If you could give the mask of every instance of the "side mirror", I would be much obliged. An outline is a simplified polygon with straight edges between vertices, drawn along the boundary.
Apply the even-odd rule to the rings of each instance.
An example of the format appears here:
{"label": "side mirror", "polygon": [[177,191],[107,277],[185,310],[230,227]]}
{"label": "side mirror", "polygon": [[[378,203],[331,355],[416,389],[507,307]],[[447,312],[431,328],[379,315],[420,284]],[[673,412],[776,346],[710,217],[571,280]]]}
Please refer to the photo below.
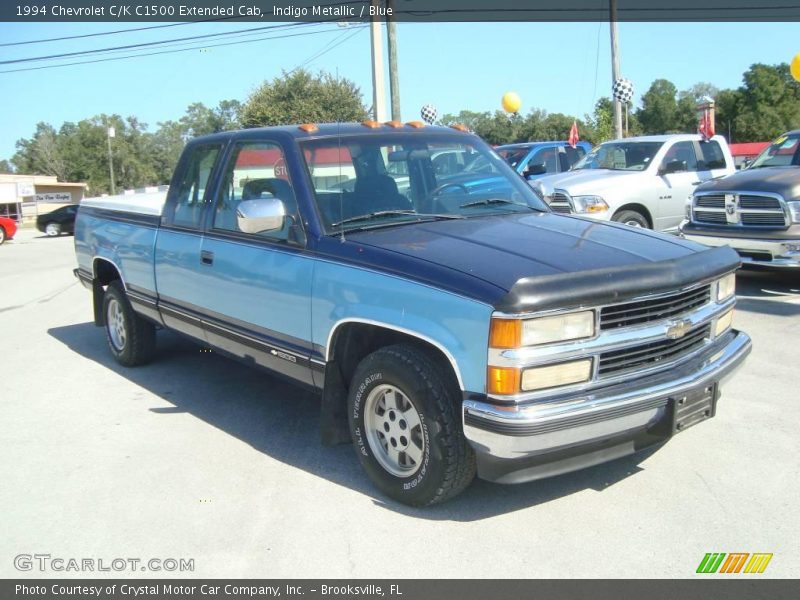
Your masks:
{"label": "side mirror", "polygon": [[546,165],[542,163],[534,164],[528,166],[528,168],[524,172],[524,176],[526,177],[545,174],[547,173]]}
{"label": "side mirror", "polygon": [[687,161],[675,160],[669,162],[662,166],[659,174],[668,174],[688,171]]}
{"label": "side mirror", "polygon": [[276,198],[269,198],[265,199],[247,200],[240,202],[237,208],[237,225],[242,232],[254,234],[282,229],[286,216],[285,207],[282,201]]}

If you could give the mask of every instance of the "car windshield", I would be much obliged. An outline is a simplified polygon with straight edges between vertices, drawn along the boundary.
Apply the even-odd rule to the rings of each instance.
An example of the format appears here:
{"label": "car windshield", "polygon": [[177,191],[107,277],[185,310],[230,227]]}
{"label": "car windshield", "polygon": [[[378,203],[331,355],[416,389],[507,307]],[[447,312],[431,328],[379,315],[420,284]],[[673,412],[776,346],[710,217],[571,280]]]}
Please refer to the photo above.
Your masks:
{"label": "car windshield", "polygon": [[430,220],[451,219],[549,210],[525,182],[496,154],[483,142],[472,136],[430,132],[394,132],[390,133],[315,139],[300,142],[313,187],[317,210],[328,234],[357,229],[391,226]]}
{"label": "car windshield", "polygon": [[572,170],[591,169],[603,169],[629,171],[643,171],[652,163],[653,158],[664,142],[640,141],[624,142],[606,142],[595,148],[575,165]]}
{"label": "car windshield", "polygon": [[530,149],[526,147],[499,147],[494,150],[513,167],[516,168],[525,157],[529,153]]}
{"label": "car windshield", "polygon": [[753,162],[749,168],[751,169],[764,167],[787,166],[800,166],[800,133],[789,135],[784,135],[775,140],[766,148],[762,152]]}

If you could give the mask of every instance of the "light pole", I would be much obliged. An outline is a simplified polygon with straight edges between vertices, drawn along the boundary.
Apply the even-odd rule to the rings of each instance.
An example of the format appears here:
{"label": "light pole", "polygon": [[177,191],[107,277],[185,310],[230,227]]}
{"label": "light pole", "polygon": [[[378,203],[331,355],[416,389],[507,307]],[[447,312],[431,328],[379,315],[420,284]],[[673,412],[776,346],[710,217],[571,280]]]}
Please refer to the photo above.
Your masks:
{"label": "light pole", "polygon": [[112,126],[107,126],[107,133],[108,153],[109,165],[110,181],[111,195],[115,195],[115,183],[113,167],[113,158],[112,153],[111,138],[115,137],[115,128]]}

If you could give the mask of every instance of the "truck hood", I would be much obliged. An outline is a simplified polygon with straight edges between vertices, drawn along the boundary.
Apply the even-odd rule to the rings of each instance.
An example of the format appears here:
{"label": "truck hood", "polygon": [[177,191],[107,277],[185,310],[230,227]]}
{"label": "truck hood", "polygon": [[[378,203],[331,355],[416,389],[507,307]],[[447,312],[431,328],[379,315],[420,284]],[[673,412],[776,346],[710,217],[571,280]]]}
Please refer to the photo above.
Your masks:
{"label": "truck hood", "polygon": [[546,194],[550,194],[556,189],[563,189],[571,195],[589,195],[596,194],[600,195],[609,188],[624,189],[630,180],[642,175],[643,171],[616,171],[608,169],[584,169],[586,170],[570,171],[541,177],[538,181],[544,188]]}
{"label": "truck hood", "polygon": [[696,188],[696,192],[766,192],[780,194],[786,201],[800,199],[800,166],[786,166],[784,167],[769,167],[743,170],[722,178],[706,182]]}
{"label": "truck hood", "polygon": [[543,213],[525,214],[430,222],[349,233],[345,244],[335,238],[327,238],[327,250],[337,253],[337,258],[357,262],[377,270],[388,271],[475,298],[508,311],[540,310],[547,306],[563,308],[571,305],[608,303],[621,298],[669,290],[735,269],[739,262],[738,255],[728,248],[710,250],[704,246],[651,231],[577,217]]}

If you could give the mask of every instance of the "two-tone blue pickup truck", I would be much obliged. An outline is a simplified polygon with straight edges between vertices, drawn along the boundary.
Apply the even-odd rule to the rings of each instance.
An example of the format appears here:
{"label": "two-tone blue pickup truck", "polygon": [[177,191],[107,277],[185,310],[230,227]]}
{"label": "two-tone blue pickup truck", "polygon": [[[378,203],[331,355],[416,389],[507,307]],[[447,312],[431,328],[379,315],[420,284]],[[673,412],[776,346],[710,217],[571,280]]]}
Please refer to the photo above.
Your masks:
{"label": "two-tone blue pickup truck", "polygon": [[[602,463],[664,441],[715,414],[721,383],[751,350],[749,336],[732,328],[736,252],[579,216],[554,214],[513,169],[479,138],[464,129],[371,121],[361,124],[305,125],[227,132],[188,142],[165,198],[84,201],[76,223],[77,277],[93,292],[95,324],[105,327],[109,350],[123,366],[141,365],[153,357],[158,328],[176,330],[225,354],[265,368],[320,391],[323,443],[352,442],[369,477],[387,496],[415,506],[443,501],[462,491],[475,476],[502,483],[529,481]],[[438,179],[431,158],[444,151],[479,153],[492,166],[493,178],[480,173],[481,185]],[[401,194],[392,172],[408,173],[408,185]]]}

